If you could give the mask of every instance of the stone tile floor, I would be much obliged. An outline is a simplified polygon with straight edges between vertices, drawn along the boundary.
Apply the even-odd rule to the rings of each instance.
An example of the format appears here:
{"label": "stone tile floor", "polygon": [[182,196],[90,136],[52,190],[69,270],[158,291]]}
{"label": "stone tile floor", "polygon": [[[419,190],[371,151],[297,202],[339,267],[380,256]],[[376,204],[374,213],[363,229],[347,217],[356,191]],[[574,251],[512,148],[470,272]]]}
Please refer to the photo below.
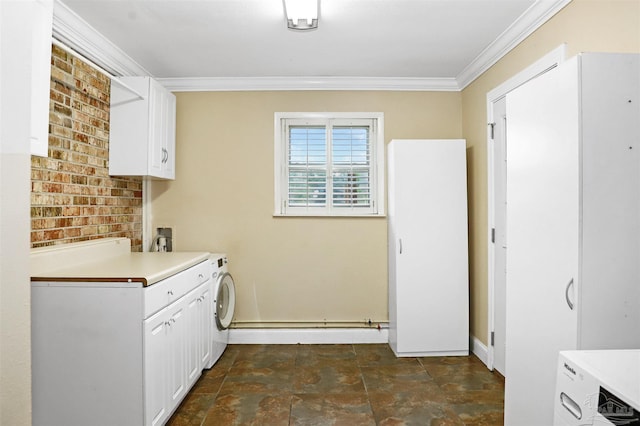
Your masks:
{"label": "stone tile floor", "polygon": [[210,426],[243,425],[350,425],[439,425],[503,425],[504,379],[500,374],[492,372],[475,356],[459,357],[439,357],[397,358],[386,344],[356,344],[352,345],[230,345],[213,368],[205,371],[167,424],[171,426],[197,425]]}

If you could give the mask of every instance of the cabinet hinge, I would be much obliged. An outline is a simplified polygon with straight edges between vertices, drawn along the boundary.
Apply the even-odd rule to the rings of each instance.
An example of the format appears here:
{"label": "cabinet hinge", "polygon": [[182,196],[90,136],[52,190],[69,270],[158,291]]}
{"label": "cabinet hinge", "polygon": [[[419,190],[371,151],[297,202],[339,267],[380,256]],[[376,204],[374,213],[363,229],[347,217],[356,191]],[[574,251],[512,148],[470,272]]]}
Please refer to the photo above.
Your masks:
{"label": "cabinet hinge", "polygon": [[495,333],[496,332],[492,331],[490,337],[490,345],[493,346],[494,346],[495,342]]}
{"label": "cabinet hinge", "polygon": [[492,228],[491,231],[491,242],[494,243],[495,243],[495,228]]}
{"label": "cabinet hinge", "polygon": [[496,124],[495,122],[491,123],[488,123],[488,124],[490,127],[490,137],[493,141],[494,137],[494,128]]}

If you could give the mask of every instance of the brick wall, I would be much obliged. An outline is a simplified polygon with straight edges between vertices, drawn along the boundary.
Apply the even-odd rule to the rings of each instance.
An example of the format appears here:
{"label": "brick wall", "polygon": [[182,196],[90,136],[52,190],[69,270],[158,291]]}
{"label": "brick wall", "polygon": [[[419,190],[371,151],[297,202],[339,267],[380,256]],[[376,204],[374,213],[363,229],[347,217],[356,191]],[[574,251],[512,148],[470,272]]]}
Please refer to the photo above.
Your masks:
{"label": "brick wall", "polygon": [[132,251],[141,251],[142,227],[142,179],[137,177],[110,177],[108,173],[109,107],[110,79],[80,60],[53,45],[52,52],[48,158],[32,156],[31,215],[31,246],[38,247],[108,237],[126,237],[132,239]]}

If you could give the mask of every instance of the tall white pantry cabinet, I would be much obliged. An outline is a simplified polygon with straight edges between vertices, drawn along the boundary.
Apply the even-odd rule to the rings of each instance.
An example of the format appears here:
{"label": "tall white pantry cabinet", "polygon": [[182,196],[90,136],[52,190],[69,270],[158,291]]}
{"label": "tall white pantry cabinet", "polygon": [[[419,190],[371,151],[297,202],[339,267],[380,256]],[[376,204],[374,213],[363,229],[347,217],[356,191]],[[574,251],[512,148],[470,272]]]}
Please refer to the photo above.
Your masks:
{"label": "tall white pantry cabinet", "polygon": [[560,350],[585,349],[640,348],[640,55],[608,54],[580,54],[507,95],[507,268],[505,425],[553,425],[554,395],[558,354]]}
{"label": "tall white pantry cabinet", "polygon": [[396,356],[468,355],[469,346],[468,246],[467,206],[466,149],[465,140],[392,140],[388,147],[388,229],[389,305],[389,343]]}

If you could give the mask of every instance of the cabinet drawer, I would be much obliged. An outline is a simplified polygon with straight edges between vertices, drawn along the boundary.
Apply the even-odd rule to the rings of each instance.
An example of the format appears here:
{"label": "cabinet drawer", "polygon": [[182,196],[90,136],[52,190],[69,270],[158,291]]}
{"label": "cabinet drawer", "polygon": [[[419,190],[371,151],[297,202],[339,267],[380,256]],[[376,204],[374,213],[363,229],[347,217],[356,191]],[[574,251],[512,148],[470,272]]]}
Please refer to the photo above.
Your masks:
{"label": "cabinet drawer", "polygon": [[188,280],[193,285],[186,291],[189,291],[195,288],[208,281],[211,277],[211,268],[210,261],[207,260],[196,265],[184,272],[189,274]]}
{"label": "cabinet drawer", "polygon": [[210,279],[210,265],[209,261],[205,261],[178,273],[152,285],[144,289],[144,318],[147,318],[183,296],[193,289],[204,283]]}
{"label": "cabinet drawer", "polygon": [[181,276],[182,273],[179,273],[154,284],[144,289],[144,318],[148,318],[153,314],[159,311],[174,301],[181,297],[184,293]]}

